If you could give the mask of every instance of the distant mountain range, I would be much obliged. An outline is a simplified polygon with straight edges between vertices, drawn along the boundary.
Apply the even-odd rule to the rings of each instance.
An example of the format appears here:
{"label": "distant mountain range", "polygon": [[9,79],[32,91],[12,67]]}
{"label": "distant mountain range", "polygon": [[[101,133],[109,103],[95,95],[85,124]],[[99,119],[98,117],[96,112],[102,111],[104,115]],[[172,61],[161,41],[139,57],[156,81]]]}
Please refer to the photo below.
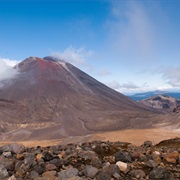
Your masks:
{"label": "distant mountain range", "polygon": [[180,92],[176,92],[160,91],[148,91],[150,92],[137,93],[133,95],[127,95],[128,97],[136,101],[140,101],[148,98],[153,96],[160,95],[164,95],[173,97],[177,99],[180,99]]}

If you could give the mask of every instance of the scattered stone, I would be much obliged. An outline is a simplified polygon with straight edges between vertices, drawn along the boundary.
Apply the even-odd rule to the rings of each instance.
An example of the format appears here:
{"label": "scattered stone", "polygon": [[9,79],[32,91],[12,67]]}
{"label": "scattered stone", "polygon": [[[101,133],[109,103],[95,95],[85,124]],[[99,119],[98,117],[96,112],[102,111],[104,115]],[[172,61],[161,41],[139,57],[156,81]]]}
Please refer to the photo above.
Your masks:
{"label": "scattered stone", "polygon": [[141,179],[146,177],[146,175],[144,171],[140,169],[136,169],[138,170],[133,170],[128,173],[133,177],[138,178],[136,179]]}
{"label": "scattered stone", "polygon": [[124,162],[132,162],[131,157],[128,153],[124,152],[120,152],[122,151],[118,152],[115,154],[115,162],[121,161]]}
{"label": "scattered stone", "polygon": [[62,179],[65,178],[71,178],[77,176],[79,171],[77,170],[79,169],[73,168],[68,168],[70,169],[60,171],[58,174],[58,177]]}
{"label": "scattered stone", "polygon": [[111,164],[103,168],[103,171],[110,175],[111,176],[116,173],[119,173],[120,171],[119,167],[115,164]]}
{"label": "scattered stone", "polygon": [[165,168],[158,167],[154,169],[150,172],[149,177],[151,179],[159,179],[170,180],[174,180],[174,178],[173,173],[165,169]]}
{"label": "scattered stone", "polygon": [[33,179],[38,177],[40,175],[35,171],[31,171],[28,176],[29,179]]}
{"label": "scattered stone", "polygon": [[23,161],[18,161],[15,165],[15,171],[18,171],[23,163]]}
{"label": "scattered stone", "polygon": [[30,157],[28,157],[24,159],[24,164],[27,165],[28,168],[33,167],[37,164],[35,160],[34,162],[34,159]]}
{"label": "scattered stone", "polygon": [[44,177],[49,180],[54,179],[56,175],[56,171],[46,171],[48,172],[44,172],[42,175],[42,177]]}
{"label": "scattered stone", "polygon": [[104,170],[111,164],[108,162],[107,162],[103,163],[102,171],[103,170]]}
{"label": "scattered stone", "polygon": [[57,168],[60,168],[62,165],[62,163],[60,159],[58,158],[54,158],[53,160],[49,161],[50,164],[54,164]]}
{"label": "scattered stone", "polygon": [[97,155],[94,151],[82,151],[79,153],[79,157],[83,158],[87,160],[90,160],[98,156]]}
{"label": "scattered stone", "polygon": [[[81,177],[77,176],[69,178],[66,178],[66,180],[83,180]],[[59,179],[58,178],[58,180],[59,180]]]}
{"label": "scattered stone", "polygon": [[16,171],[16,175],[20,177],[24,177],[28,171],[27,165],[26,167],[23,163],[20,168]]}
{"label": "scattered stone", "polygon": [[162,161],[160,152],[156,151],[155,150],[152,154],[152,158],[156,164],[159,164],[157,165],[161,164]]}
{"label": "scattered stone", "polygon": [[178,163],[179,155],[179,153],[177,152],[172,152],[174,153],[169,153],[163,156],[163,158],[166,162],[174,164]]}
{"label": "scattered stone", "polygon": [[64,151],[62,151],[59,155],[60,160],[61,159],[65,157],[66,156],[66,152]]}
{"label": "scattered stone", "polygon": [[120,174],[116,173],[112,175],[114,176],[113,177],[116,179],[120,179],[121,175],[120,177]]}
{"label": "scattered stone", "polygon": [[3,179],[9,176],[7,169],[2,165],[0,165],[0,179]]}
{"label": "scattered stone", "polygon": [[[105,142],[97,141],[78,144],[59,145],[46,147],[37,147],[27,148],[21,145],[15,144],[10,144],[0,147],[0,180],[22,180],[26,179],[41,180],[88,180],[92,179],[99,180],[116,180],[121,179],[134,180],[139,179],[154,180],[158,179],[169,180],[173,180],[180,179],[180,156],[179,139],[175,139],[172,141],[164,141],[164,143],[159,143],[159,145],[154,145],[149,141],[144,142],[144,144],[140,146],[135,146],[129,143],[119,142]],[[167,146],[169,142],[171,146]]]}
{"label": "scattered stone", "polygon": [[97,173],[98,173],[98,169],[90,165],[87,165],[83,171],[86,176],[92,178],[94,178]]}
{"label": "scattered stone", "polygon": [[1,147],[1,148],[3,152],[9,152],[10,151],[17,154],[23,153],[25,150],[25,146],[18,144],[8,144]]}
{"label": "scattered stone", "polygon": [[17,179],[13,174],[12,176],[7,179],[9,180],[17,180]]}
{"label": "scattered stone", "polygon": [[43,158],[43,155],[41,154],[37,154],[36,157],[37,160],[39,160]]}
{"label": "scattered stone", "polygon": [[46,171],[50,171],[55,170],[58,168],[53,164],[47,164],[45,167]]}
{"label": "scattered stone", "polygon": [[18,144],[12,144],[12,149],[14,153],[19,154],[23,153],[25,150],[25,146]]}
{"label": "scattered stone", "polygon": [[102,168],[102,161],[98,158],[93,158],[92,161],[92,166],[96,167],[97,168]]}
{"label": "scattered stone", "polygon": [[98,180],[111,180],[111,176],[105,172],[102,172],[98,174],[96,178]]}
{"label": "scattered stone", "polygon": [[138,159],[140,157],[140,153],[136,151],[131,154],[131,158],[134,160]]}
{"label": "scattered stone", "polygon": [[42,155],[44,160],[45,161],[49,161],[53,159],[53,155],[47,151],[45,151],[45,153],[44,151]]}
{"label": "scattered stone", "polygon": [[16,154],[16,159],[19,160],[24,160],[24,155],[22,154]]}
{"label": "scattered stone", "polygon": [[13,171],[15,166],[14,161],[14,160],[10,158],[6,158],[3,156],[1,156],[0,159],[0,165],[1,163],[4,167],[5,168],[9,171]]}
{"label": "scattered stone", "polygon": [[150,160],[146,162],[146,165],[149,167],[153,168],[157,167],[157,164],[152,160]]}
{"label": "scattered stone", "polygon": [[151,147],[153,145],[152,141],[145,141],[143,144],[144,147]]}
{"label": "scattered stone", "polygon": [[128,167],[127,163],[126,163],[119,161],[117,162],[116,163],[116,164],[119,168],[119,170],[125,172],[126,171]]}
{"label": "scattered stone", "polygon": [[41,174],[45,172],[45,167],[42,165],[38,165],[34,167],[33,170],[37,172],[39,174]]}
{"label": "scattered stone", "polygon": [[3,156],[8,158],[12,157],[12,153],[10,152],[3,152]]}
{"label": "scattered stone", "polygon": [[154,151],[153,150],[152,155],[156,156],[160,156],[161,155],[159,151]]}

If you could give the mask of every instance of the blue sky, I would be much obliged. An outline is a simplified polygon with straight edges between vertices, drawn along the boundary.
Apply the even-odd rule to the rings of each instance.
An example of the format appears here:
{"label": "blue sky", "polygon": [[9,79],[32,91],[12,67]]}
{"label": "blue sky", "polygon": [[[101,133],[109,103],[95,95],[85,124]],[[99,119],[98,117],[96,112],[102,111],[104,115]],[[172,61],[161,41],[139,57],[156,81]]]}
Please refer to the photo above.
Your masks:
{"label": "blue sky", "polygon": [[126,94],[127,93],[154,90],[180,90],[180,38],[179,34],[180,30],[180,0],[23,0],[0,0],[0,79],[8,77],[6,72],[14,75],[14,71],[10,73],[8,65],[12,65],[30,56],[43,57],[49,55],[57,56],[68,61],[100,81],[117,90]]}

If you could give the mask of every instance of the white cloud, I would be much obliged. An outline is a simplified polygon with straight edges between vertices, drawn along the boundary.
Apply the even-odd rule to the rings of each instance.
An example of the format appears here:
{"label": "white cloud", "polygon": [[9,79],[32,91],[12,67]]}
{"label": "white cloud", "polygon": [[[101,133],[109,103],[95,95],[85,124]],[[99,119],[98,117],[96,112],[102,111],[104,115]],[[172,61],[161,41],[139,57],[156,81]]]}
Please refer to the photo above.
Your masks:
{"label": "white cloud", "polygon": [[127,91],[137,89],[140,87],[136,85],[132,82],[123,83],[121,84],[117,81],[113,81],[108,83],[107,82],[107,86],[109,86],[111,88],[119,91],[124,90],[129,90]]}
{"label": "white cloud", "polygon": [[[129,0],[113,0],[112,3],[111,16],[108,20],[107,25],[109,32],[109,38],[107,42],[109,42],[109,48],[112,48],[113,54],[118,60],[126,65],[132,65],[138,68],[145,68],[148,64],[148,69],[152,69],[156,66],[164,65],[164,61],[168,61],[168,59],[175,57],[179,57],[179,37],[175,34],[177,34],[177,29],[173,22],[173,17],[170,16],[166,10],[162,8],[161,4],[157,1],[153,1]],[[173,60],[178,64],[177,58]],[[166,52],[166,55],[163,53]]]}
{"label": "white cloud", "polygon": [[130,89],[135,89],[140,88],[132,82],[127,82],[129,83],[123,83],[121,86],[121,88]]}
{"label": "white cloud", "polygon": [[113,89],[118,90],[121,86],[119,82],[114,80],[115,81],[112,81],[108,83],[106,83],[107,85],[108,86]]}
{"label": "white cloud", "polygon": [[114,80],[115,81],[112,81],[108,83],[106,83],[106,85],[113,89],[114,89],[119,92],[126,94],[133,94],[139,92],[144,92],[153,91],[158,89],[161,90],[166,90],[171,88],[168,86],[163,86],[158,88],[149,86],[148,83],[144,83],[141,85],[136,85],[134,82],[120,83],[119,82]]}
{"label": "white cloud", "polygon": [[86,50],[86,49],[82,47],[77,49],[71,46],[61,52],[52,52],[51,55],[58,58],[66,61],[80,68],[85,68],[85,72],[86,71],[93,75],[98,76],[107,76],[111,74],[106,68],[102,68],[100,69],[96,68],[91,64],[89,62],[89,58],[93,56],[94,52],[90,50]]}
{"label": "white cloud", "polygon": [[160,68],[162,69],[157,71],[160,73],[162,73],[162,78],[166,80],[168,84],[169,84],[173,87],[178,88],[180,88],[180,66],[176,66],[178,67],[166,67]]}
{"label": "white cloud", "polygon": [[76,66],[81,65],[86,65],[84,66],[88,65],[87,60],[88,58],[92,56],[93,52],[91,51],[86,51],[85,48],[80,48],[76,49],[71,46],[68,48],[63,52],[53,52],[52,55],[53,56],[61,59],[71,63]]}
{"label": "white cloud", "polygon": [[137,63],[137,61],[143,62],[144,61],[151,60],[153,56],[154,50],[154,25],[148,12],[147,7],[145,10],[145,7],[138,1],[127,1],[122,4],[122,1],[114,1],[112,11],[114,19],[114,21],[110,21],[109,23],[110,35],[111,43],[116,51],[126,62],[128,61],[132,62],[133,61]]}
{"label": "white cloud", "polygon": [[0,81],[1,81],[13,78],[14,77],[18,74],[17,69],[15,69],[12,67],[18,63],[18,61],[7,59],[0,58]]}
{"label": "white cloud", "polygon": [[0,61],[4,61],[5,63],[6,64],[11,67],[12,67],[19,63],[19,61],[15,60],[6,59],[4,58],[0,58]]}
{"label": "white cloud", "polygon": [[[180,89],[180,75],[179,56],[180,58],[178,29],[173,20],[174,16],[157,1],[153,1],[129,0],[115,0],[111,2],[112,6],[111,11],[111,17],[107,20],[108,36],[107,45],[109,49],[105,53],[110,53],[113,64],[116,64],[116,69],[119,65],[119,77],[124,77],[125,84],[118,83],[118,78],[115,77],[113,82],[108,84],[113,88],[121,92],[132,91],[146,91],[158,89]],[[159,73],[153,71],[158,67],[172,65],[173,62],[174,68],[165,68]],[[143,75],[136,75],[140,78],[131,75],[139,71],[143,71]],[[138,85],[138,87],[134,86],[134,88],[128,83],[125,82],[131,81]],[[147,81],[147,85],[142,85]]]}
{"label": "white cloud", "polygon": [[108,76],[112,74],[106,69],[104,68],[99,70],[98,69],[97,75],[100,76]]}

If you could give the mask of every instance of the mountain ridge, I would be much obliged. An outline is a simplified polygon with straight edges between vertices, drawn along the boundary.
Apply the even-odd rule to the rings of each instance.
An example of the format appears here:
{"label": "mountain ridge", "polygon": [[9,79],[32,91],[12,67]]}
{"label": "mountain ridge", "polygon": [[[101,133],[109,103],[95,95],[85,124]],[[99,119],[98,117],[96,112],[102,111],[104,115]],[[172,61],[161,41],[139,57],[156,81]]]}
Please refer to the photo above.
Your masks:
{"label": "mountain ridge", "polygon": [[[6,82],[4,86],[0,90],[0,98],[5,100],[0,102],[1,109],[0,116],[1,125],[0,130],[2,133],[4,139],[12,138],[16,139],[21,138],[25,139],[30,138],[46,138],[50,139],[78,135],[83,135],[97,132],[131,128],[140,128],[151,127],[153,123],[148,119],[158,114],[155,110],[141,105],[120,93],[99,82],[87,74],[67,62],[54,60],[50,57],[46,57],[46,59],[35,57],[29,57],[14,67],[18,69],[19,73],[14,79]],[[4,101],[11,101],[15,103],[8,103]]]}
{"label": "mountain ridge", "polygon": [[175,92],[166,91],[162,91],[156,90],[158,91],[150,91],[139,93],[134,94],[130,95],[127,95],[128,97],[136,101],[140,101],[151,97],[154,96],[159,95],[163,95],[170,96],[175,98],[180,99],[180,93],[179,91]]}

